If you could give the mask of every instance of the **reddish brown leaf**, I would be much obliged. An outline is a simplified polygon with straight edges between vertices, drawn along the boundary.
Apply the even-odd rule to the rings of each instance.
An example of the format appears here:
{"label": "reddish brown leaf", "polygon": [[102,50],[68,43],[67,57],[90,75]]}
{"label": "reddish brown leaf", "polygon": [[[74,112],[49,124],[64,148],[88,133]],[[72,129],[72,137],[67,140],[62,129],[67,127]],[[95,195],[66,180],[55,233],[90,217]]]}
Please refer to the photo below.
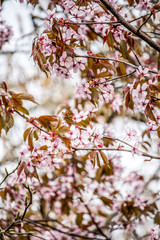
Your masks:
{"label": "reddish brown leaf", "polygon": [[112,32],[110,31],[108,34],[107,39],[107,43],[109,47],[113,48],[115,40],[114,42],[114,40]]}
{"label": "reddish brown leaf", "polygon": [[121,70],[122,75],[126,75],[126,68],[124,63],[120,63],[119,61],[120,72]]}
{"label": "reddish brown leaf", "polygon": [[128,92],[125,97],[125,106],[128,107],[133,110],[134,106],[134,101],[133,103],[132,95]]}
{"label": "reddish brown leaf", "polygon": [[102,159],[104,163],[104,164],[109,165],[109,162],[107,157],[103,151],[99,151]]}
{"label": "reddish brown leaf", "polygon": [[98,151],[97,153],[97,165],[100,169],[101,166],[99,156]]}
{"label": "reddish brown leaf", "polygon": [[26,140],[28,135],[32,128],[30,127],[26,129],[23,135],[23,138],[25,142]]}
{"label": "reddish brown leaf", "polygon": [[6,197],[6,191],[4,190],[2,191],[0,191],[0,197],[4,200],[8,199]]}
{"label": "reddish brown leaf", "polygon": [[134,2],[134,0],[128,0],[129,5],[132,6],[133,6]]}
{"label": "reddish brown leaf", "polygon": [[19,166],[17,170],[17,173],[18,177],[19,177],[21,173],[26,165],[27,164],[23,161]]}
{"label": "reddish brown leaf", "polygon": [[82,222],[83,218],[83,214],[81,213],[77,213],[76,222],[77,226],[80,226]]}
{"label": "reddish brown leaf", "polygon": [[156,119],[153,113],[149,103],[148,103],[145,109],[145,114],[150,120],[151,118],[151,120],[156,122]]}
{"label": "reddish brown leaf", "polygon": [[8,129],[8,130],[13,127],[14,123],[14,119],[12,115],[13,114],[9,114],[8,117],[8,121],[6,122],[6,126]]}
{"label": "reddish brown leaf", "polygon": [[7,91],[7,84],[4,82],[3,81],[0,85],[0,87],[4,89],[6,93]]}
{"label": "reddish brown leaf", "polygon": [[100,198],[103,202],[104,204],[109,205],[113,204],[113,201],[110,199],[103,196],[100,197]]}
{"label": "reddish brown leaf", "polygon": [[48,146],[46,145],[41,146],[39,149],[42,150],[47,150],[48,148]]}
{"label": "reddish brown leaf", "polygon": [[48,115],[45,115],[41,116],[38,118],[35,119],[45,128],[49,130],[51,130],[52,126],[53,121],[54,122],[58,122],[58,119],[55,115],[55,117]]}
{"label": "reddish brown leaf", "polygon": [[106,30],[105,36],[103,38],[103,45],[107,40],[107,35],[108,35]]}
{"label": "reddish brown leaf", "polygon": [[95,76],[95,78],[103,78],[107,77],[111,75],[108,71],[107,69],[107,71],[100,73]]}
{"label": "reddish brown leaf", "polygon": [[98,102],[99,97],[99,93],[96,88],[91,88],[90,91],[92,92],[91,95],[92,100],[95,100],[93,101]]}
{"label": "reddish brown leaf", "polygon": [[120,45],[120,50],[122,54],[122,57],[126,59],[128,58],[127,46],[124,40],[121,40]]}
{"label": "reddish brown leaf", "polygon": [[69,149],[71,148],[71,142],[68,138],[64,137],[61,137],[62,140]]}
{"label": "reddish brown leaf", "polygon": [[27,109],[20,105],[19,104],[16,108],[16,110],[21,112],[26,115],[29,115],[29,113]]}
{"label": "reddish brown leaf", "polygon": [[39,139],[36,129],[35,131],[34,129],[33,133],[33,137],[37,140]]}
{"label": "reddish brown leaf", "polygon": [[33,144],[33,139],[32,132],[29,132],[28,137],[28,144],[30,148],[31,152],[32,151],[34,147]]}
{"label": "reddish brown leaf", "polygon": [[24,100],[30,101],[37,104],[37,103],[32,95],[27,93],[18,93],[20,94],[16,94],[12,95],[12,98]]}
{"label": "reddish brown leaf", "polygon": [[33,170],[32,177],[33,177],[39,180],[39,177],[35,166],[34,168],[34,172]]}
{"label": "reddish brown leaf", "polygon": [[27,1],[33,5],[36,5],[40,2],[37,0],[29,0]]}
{"label": "reddish brown leaf", "polygon": [[67,132],[69,132],[69,127],[65,126],[62,126],[58,128],[58,131],[63,134]]}

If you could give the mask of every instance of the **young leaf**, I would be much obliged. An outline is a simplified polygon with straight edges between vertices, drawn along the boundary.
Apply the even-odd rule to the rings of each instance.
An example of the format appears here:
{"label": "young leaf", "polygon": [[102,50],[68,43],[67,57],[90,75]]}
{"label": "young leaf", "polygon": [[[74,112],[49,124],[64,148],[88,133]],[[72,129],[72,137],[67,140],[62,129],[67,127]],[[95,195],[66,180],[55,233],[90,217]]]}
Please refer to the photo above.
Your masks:
{"label": "young leaf", "polygon": [[53,121],[54,122],[57,122],[58,121],[57,117],[55,117],[48,115],[44,115],[42,116],[41,116],[35,119],[43,126],[43,127],[49,130],[51,130],[52,126]]}
{"label": "young leaf", "polygon": [[36,129],[35,131],[34,129],[33,133],[33,137],[37,140],[39,139]]}
{"label": "young leaf", "polygon": [[132,95],[128,92],[125,97],[125,106],[128,107],[133,110],[134,106],[134,104],[133,100]]}
{"label": "young leaf", "polygon": [[97,165],[100,169],[101,166],[99,156],[98,151],[97,153]]}
{"label": "young leaf", "polygon": [[113,204],[113,201],[110,199],[103,196],[100,197],[100,198],[103,202],[105,205],[109,205]]}
{"label": "young leaf", "polygon": [[132,6],[133,6],[134,2],[134,0],[128,0],[129,5]]}
{"label": "young leaf", "polygon": [[7,86],[6,82],[2,82],[0,85],[0,87],[4,89],[6,93],[7,91]]}
{"label": "young leaf", "polygon": [[47,150],[48,148],[48,146],[46,145],[41,146],[39,149],[42,150]]}
{"label": "young leaf", "polygon": [[17,173],[18,177],[19,177],[21,173],[26,165],[27,164],[23,161],[19,166],[17,170]]}
{"label": "young leaf", "polygon": [[67,132],[69,132],[69,127],[62,125],[64,126],[59,127],[58,129],[59,133],[63,134]]}
{"label": "young leaf", "polygon": [[153,113],[149,103],[146,105],[145,112],[146,116],[153,121],[157,122],[155,117]]}
{"label": "young leaf", "polygon": [[114,42],[115,42],[111,31],[109,31],[107,38],[107,43],[109,47],[113,48],[114,44]]}
{"label": "young leaf", "polygon": [[120,50],[122,54],[122,57],[126,59],[128,58],[127,46],[124,40],[121,40],[120,45]]}
{"label": "young leaf", "polygon": [[13,114],[9,114],[8,116],[9,118],[7,122],[6,123],[7,128],[8,126],[8,129],[12,128],[14,124],[14,119],[12,115]]}
{"label": "young leaf", "polygon": [[33,144],[33,139],[32,132],[29,132],[28,137],[28,144],[30,148],[31,153],[34,147]]}
{"label": "young leaf", "polygon": [[99,151],[102,159],[105,165],[109,165],[109,162],[107,157],[103,151]]}
{"label": "young leaf", "polygon": [[81,213],[77,213],[76,222],[77,226],[80,226],[82,222],[83,218],[83,214]]}
{"label": "young leaf", "polygon": [[16,108],[16,110],[21,112],[26,115],[29,115],[29,113],[27,109],[20,105],[19,104]]}
{"label": "young leaf", "polygon": [[18,93],[20,94],[16,94],[12,95],[12,99],[13,98],[19,99],[18,98],[22,100],[25,100],[30,101],[37,104],[37,103],[32,95],[27,93]]}
{"label": "young leaf", "polygon": [[119,63],[120,70],[122,74],[122,75],[126,75],[126,68],[124,63]]}
{"label": "young leaf", "polygon": [[28,135],[32,128],[30,127],[26,129],[23,135],[23,138],[25,142],[26,140]]}

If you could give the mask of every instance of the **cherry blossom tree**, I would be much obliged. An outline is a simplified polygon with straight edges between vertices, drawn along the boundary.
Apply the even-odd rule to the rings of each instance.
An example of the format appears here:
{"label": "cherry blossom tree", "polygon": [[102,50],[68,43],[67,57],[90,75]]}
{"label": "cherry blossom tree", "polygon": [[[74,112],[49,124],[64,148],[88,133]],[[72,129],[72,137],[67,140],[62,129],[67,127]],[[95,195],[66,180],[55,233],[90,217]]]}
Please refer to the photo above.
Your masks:
{"label": "cherry blossom tree", "polygon": [[[2,81],[0,85],[0,134],[7,133],[14,126],[15,116],[23,119],[27,126],[23,134],[23,144],[18,154],[18,165],[10,171],[5,168],[4,177],[0,183],[1,187],[0,195],[1,199],[0,239],[34,240],[39,239],[51,240],[84,239],[98,240],[125,239],[148,239],[152,240],[160,238],[159,189],[159,165],[151,177],[133,171],[125,173],[126,166],[122,162],[125,155],[130,156],[126,164],[130,165],[130,162],[137,158],[149,165],[160,161],[159,151],[160,143],[160,45],[159,37],[160,23],[160,5],[158,1],[136,0],[121,1],[109,0],[51,0],[46,2],[46,16],[43,20],[43,29],[33,40],[31,56],[36,64],[47,78],[51,75],[56,77],[63,85],[65,80],[75,82],[75,89],[72,100],[63,102],[54,114],[31,116],[25,104],[26,100],[38,106],[36,98],[27,92],[20,93],[9,88],[6,81]],[[113,123],[116,118],[118,125],[125,117],[138,123],[143,122],[143,131],[137,131],[132,124],[124,129],[119,128],[120,134],[114,128]],[[14,33],[2,18],[1,22],[0,47],[3,53],[3,45],[8,42]],[[36,9],[42,1],[34,0],[20,1],[27,8],[31,3]]]}

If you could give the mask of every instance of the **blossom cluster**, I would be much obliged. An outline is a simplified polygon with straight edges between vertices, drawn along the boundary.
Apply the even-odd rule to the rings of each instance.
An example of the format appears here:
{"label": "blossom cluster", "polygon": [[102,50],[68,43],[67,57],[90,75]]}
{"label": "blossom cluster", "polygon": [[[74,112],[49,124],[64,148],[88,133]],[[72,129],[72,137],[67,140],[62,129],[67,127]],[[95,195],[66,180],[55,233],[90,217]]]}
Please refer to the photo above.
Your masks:
{"label": "blossom cluster", "polygon": [[0,50],[4,44],[5,43],[9,41],[13,34],[13,32],[10,26],[7,25],[6,21],[1,18],[1,15],[0,18]]}

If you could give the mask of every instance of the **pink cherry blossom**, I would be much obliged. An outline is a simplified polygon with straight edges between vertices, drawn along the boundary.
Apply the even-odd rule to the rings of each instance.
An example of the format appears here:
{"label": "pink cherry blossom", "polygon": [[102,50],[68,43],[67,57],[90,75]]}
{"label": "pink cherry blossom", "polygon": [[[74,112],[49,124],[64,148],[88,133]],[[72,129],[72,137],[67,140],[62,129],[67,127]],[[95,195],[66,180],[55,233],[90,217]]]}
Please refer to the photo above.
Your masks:
{"label": "pink cherry blossom", "polygon": [[115,28],[114,30],[114,28],[111,30],[113,34],[114,38],[117,42],[121,42],[119,41],[124,40],[124,30],[119,28],[119,27]]}
{"label": "pink cherry blossom", "polygon": [[60,58],[60,65],[65,67],[69,69],[71,66],[72,68],[73,62],[73,61],[71,57],[67,57],[67,53],[65,52],[63,52],[62,56]]}
{"label": "pink cherry blossom", "polygon": [[8,42],[13,35],[13,32],[10,26],[7,25],[6,21],[1,19],[1,14],[0,17],[0,49],[1,49],[3,44],[6,42]]}
{"label": "pink cherry blossom", "polygon": [[112,102],[111,106],[113,110],[114,111],[120,113],[120,108],[122,105],[122,100],[120,95],[119,94],[115,94],[114,97],[113,101]]}
{"label": "pink cherry blossom", "polygon": [[53,17],[56,11],[55,7],[52,11],[50,10],[47,11],[48,17],[45,19],[44,24],[45,29],[50,30],[53,24]]}
{"label": "pink cherry blossom", "polygon": [[126,130],[127,136],[131,139],[137,139],[137,131],[135,129],[131,128],[127,128]]}
{"label": "pink cherry blossom", "polygon": [[138,207],[142,210],[144,210],[145,206],[146,206],[147,202],[143,200],[139,197],[138,197],[134,199],[136,200],[135,201],[134,206],[137,207]]}
{"label": "pink cherry blossom", "polygon": [[157,225],[156,224],[155,228],[151,229],[150,240],[154,240],[159,239],[159,234],[160,230],[159,232],[159,226]]}
{"label": "pink cherry blossom", "polygon": [[76,139],[79,134],[80,134],[79,129],[77,126],[73,125],[70,127],[70,131],[65,134],[66,136],[67,137],[72,140]]}
{"label": "pink cherry blossom", "polygon": [[136,72],[142,76],[147,76],[149,71],[149,69],[148,68],[144,68],[141,66],[139,66],[136,71]]}
{"label": "pink cherry blossom", "polygon": [[76,122],[79,122],[86,119],[88,116],[88,111],[84,112],[85,111],[82,111],[80,112],[76,114],[75,113],[75,118]]}
{"label": "pink cherry blossom", "polygon": [[85,58],[81,58],[83,59],[80,59],[74,63],[73,67],[73,71],[76,73],[78,70],[84,70],[85,68],[85,64],[86,66],[87,60]]}
{"label": "pink cherry blossom", "polygon": [[133,157],[135,153],[136,154],[139,156],[143,155],[142,154],[142,153],[139,149],[141,144],[138,142],[137,141],[134,145],[134,146],[132,150],[132,155]]}
{"label": "pink cherry blossom", "polygon": [[77,84],[77,88],[76,93],[78,98],[80,98],[87,99],[85,98],[91,99],[91,94],[90,96],[91,92],[89,89],[89,83],[86,82],[84,78],[78,86]]}
{"label": "pink cherry blossom", "polygon": [[107,103],[113,99],[114,93],[114,89],[112,85],[107,83],[103,84],[103,87],[100,87],[100,89],[102,93],[102,97],[105,103]]}
{"label": "pink cherry blossom", "polygon": [[146,0],[140,0],[138,6],[137,4],[137,9],[140,10],[148,10],[146,9],[151,8],[152,5],[151,5],[150,1]]}

